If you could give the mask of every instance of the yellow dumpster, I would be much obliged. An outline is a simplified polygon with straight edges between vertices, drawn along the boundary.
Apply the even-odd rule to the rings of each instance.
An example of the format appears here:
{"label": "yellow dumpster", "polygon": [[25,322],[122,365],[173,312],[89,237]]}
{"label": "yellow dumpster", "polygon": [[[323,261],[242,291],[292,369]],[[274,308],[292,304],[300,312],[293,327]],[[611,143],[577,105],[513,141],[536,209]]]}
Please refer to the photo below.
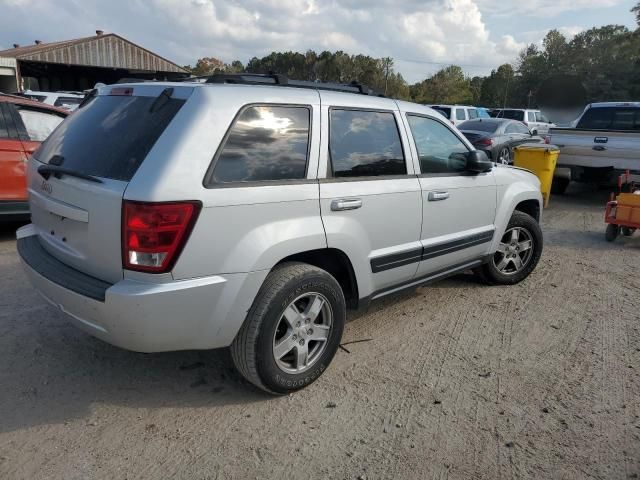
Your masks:
{"label": "yellow dumpster", "polygon": [[539,179],[541,183],[541,190],[544,201],[544,207],[548,206],[552,183],[555,169],[559,153],[559,147],[552,145],[530,143],[532,144],[524,144],[514,148],[514,159],[513,163],[515,166],[527,169],[533,172]]}

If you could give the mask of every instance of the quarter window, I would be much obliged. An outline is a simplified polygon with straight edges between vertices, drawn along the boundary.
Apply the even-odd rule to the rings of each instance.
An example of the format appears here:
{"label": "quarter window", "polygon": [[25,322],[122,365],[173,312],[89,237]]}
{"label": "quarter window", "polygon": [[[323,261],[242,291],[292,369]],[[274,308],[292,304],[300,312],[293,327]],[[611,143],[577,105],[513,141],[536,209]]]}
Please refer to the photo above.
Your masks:
{"label": "quarter window", "polygon": [[469,119],[474,119],[478,118],[478,111],[475,109],[467,109],[467,111]]}
{"label": "quarter window", "polygon": [[459,173],[466,169],[467,154],[469,150],[461,140],[448,128],[438,121],[425,117],[409,115],[408,120],[416,146],[420,163],[421,173]]}
{"label": "quarter window", "polygon": [[235,121],[217,159],[213,172],[213,183],[220,183],[305,179],[309,140],[310,111],[309,107],[287,106],[252,106],[243,110]]}
{"label": "quarter window", "polygon": [[331,164],[334,177],[352,177],[394,175],[403,175],[407,173],[405,160],[396,121],[393,113],[389,112],[331,109],[330,114],[330,130],[329,143]]}
{"label": "quarter window", "polygon": [[536,117],[535,112],[528,112],[527,115],[528,121],[531,122],[536,122]]}

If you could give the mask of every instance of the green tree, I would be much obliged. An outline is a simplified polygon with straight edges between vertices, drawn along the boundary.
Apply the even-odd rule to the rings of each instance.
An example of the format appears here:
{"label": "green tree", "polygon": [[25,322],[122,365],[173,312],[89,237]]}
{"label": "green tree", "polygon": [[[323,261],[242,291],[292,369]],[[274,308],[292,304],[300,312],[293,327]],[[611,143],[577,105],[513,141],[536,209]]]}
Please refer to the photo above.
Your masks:
{"label": "green tree", "polygon": [[509,64],[504,64],[492,71],[490,75],[484,79],[481,89],[479,101],[480,105],[488,107],[512,106],[513,93],[516,87],[516,79],[513,67]]}
{"label": "green tree", "polygon": [[640,26],[640,0],[631,10],[631,12],[635,14],[637,24]]}
{"label": "green tree", "polygon": [[418,103],[429,104],[441,103],[446,104],[454,104],[471,103],[473,99],[470,80],[466,78],[461,67],[455,65],[451,65],[440,70],[432,76],[410,87],[411,98]]}

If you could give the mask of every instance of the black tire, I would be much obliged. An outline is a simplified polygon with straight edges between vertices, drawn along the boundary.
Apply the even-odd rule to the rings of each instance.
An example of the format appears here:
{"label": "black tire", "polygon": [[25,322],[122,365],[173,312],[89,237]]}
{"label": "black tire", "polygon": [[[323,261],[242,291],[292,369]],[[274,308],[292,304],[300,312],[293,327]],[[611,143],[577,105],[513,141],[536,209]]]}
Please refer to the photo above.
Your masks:
{"label": "black tire", "polygon": [[[338,349],[344,327],[346,316],[346,306],[343,292],[337,280],[327,272],[309,264],[290,262],[276,266],[267,277],[249,311],[244,323],[231,346],[231,353],[235,366],[245,378],[259,388],[273,394],[287,394],[303,388],[311,384],[326,370]],[[285,310],[296,298],[310,292],[320,294],[327,300],[332,312],[331,326],[325,348],[308,370],[298,374],[286,372],[278,366],[274,357],[274,337]]]}
{"label": "black tire", "polygon": [[620,232],[620,228],[618,225],[612,224],[608,224],[606,228],[605,235],[605,239],[609,242],[613,242],[618,237]]}
{"label": "black tire", "polygon": [[511,285],[516,284],[527,278],[537,265],[542,254],[543,246],[543,237],[541,229],[537,221],[529,215],[523,212],[515,211],[512,216],[507,226],[506,231],[516,227],[527,231],[531,238],[532,246],[532,253],[530,257],[522,270],[511,274],[505,274],[500,271],[495,264],[496,259],[499,254],[497,251],[489,262],[475,270],[476,274],[486,283],[492,285]]}
{"label": "black tire", "polygon": [[625,227],[621,227],[621,234],[626,237],[631,237],[636,230],[635,228]]}
{"label": "black tire", "polygon": [[563,195],[566,191],[570,183],[570,180],[566,178],[554,177],[552,182],[551,191],[552,194]]}

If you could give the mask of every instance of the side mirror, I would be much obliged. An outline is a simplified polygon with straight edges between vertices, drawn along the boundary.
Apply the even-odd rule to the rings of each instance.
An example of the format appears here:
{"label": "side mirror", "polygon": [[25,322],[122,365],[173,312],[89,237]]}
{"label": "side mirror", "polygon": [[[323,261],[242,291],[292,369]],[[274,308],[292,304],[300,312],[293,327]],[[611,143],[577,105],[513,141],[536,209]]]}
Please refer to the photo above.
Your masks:
{"label": "side mirror", "polygon": [[467,172],[468,171],[479,173],[490,171],[493,167],[493,163],[489,160],[485,152],[479,150],[470,151],[467,155],[466,168]]}

